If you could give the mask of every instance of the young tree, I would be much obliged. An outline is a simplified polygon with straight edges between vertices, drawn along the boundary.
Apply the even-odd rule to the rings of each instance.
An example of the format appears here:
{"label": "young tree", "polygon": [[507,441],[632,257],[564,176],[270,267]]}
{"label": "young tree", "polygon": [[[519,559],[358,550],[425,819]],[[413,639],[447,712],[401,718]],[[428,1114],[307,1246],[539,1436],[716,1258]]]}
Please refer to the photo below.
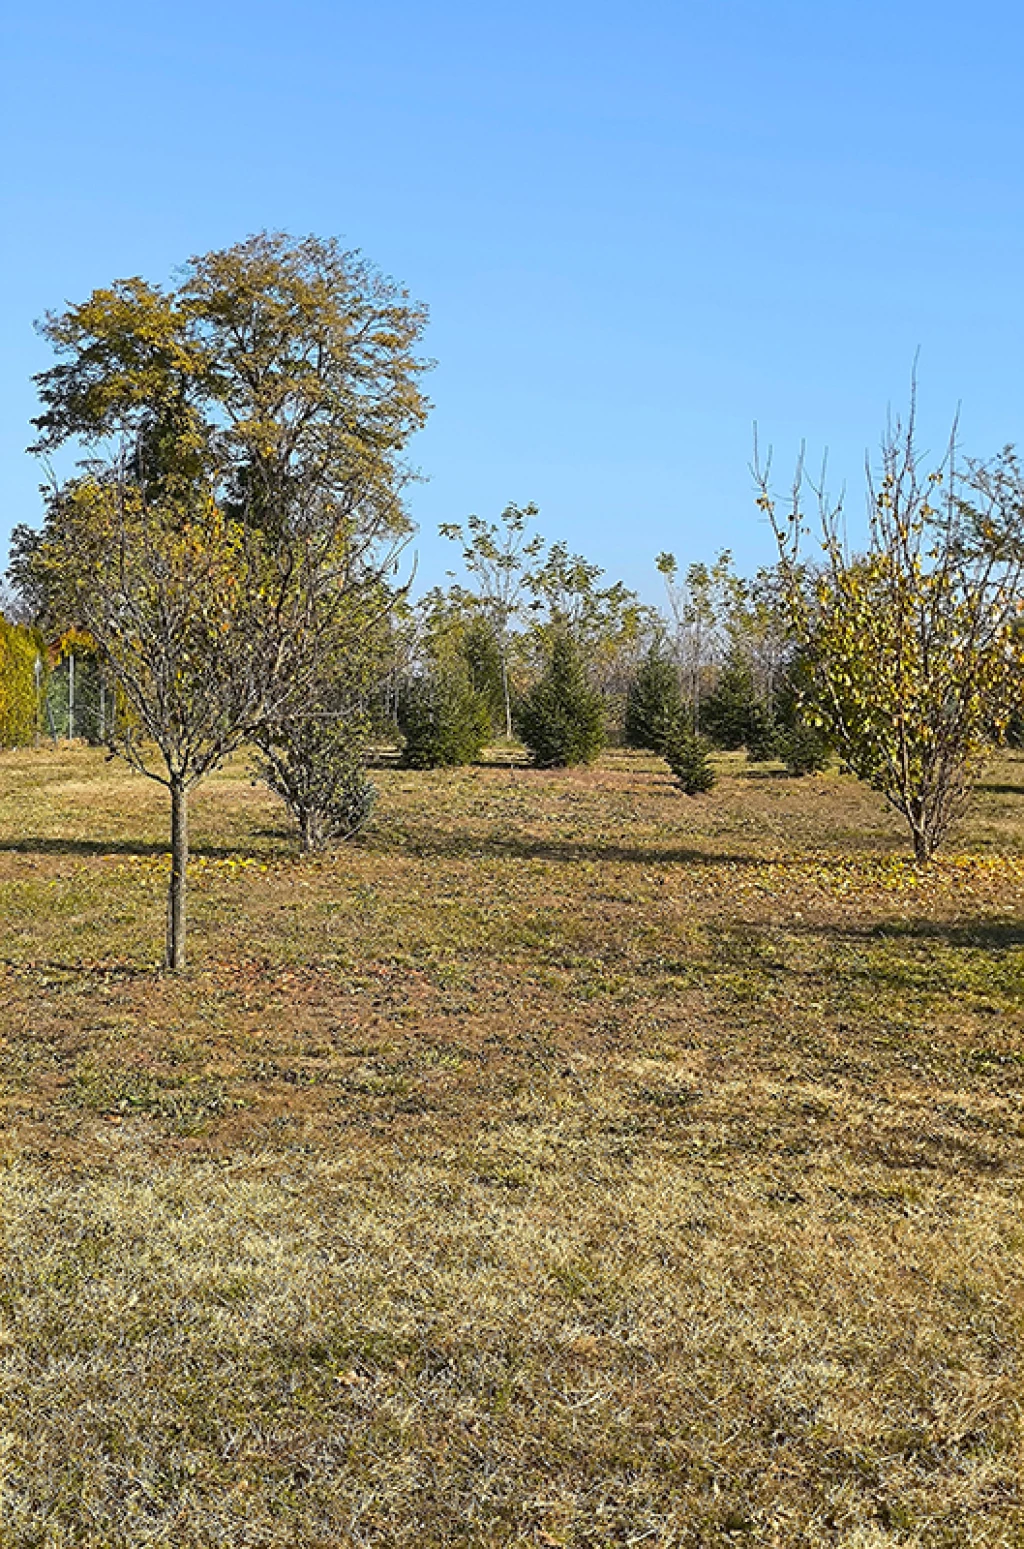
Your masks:
{"label": "young tree", "polygon": [[469,516],[464,527],[461,523],[443,523],[439,530],[442,535],[462,545],[462,557],[467,570],[477,583],[477,600],[490,624],[499,652],[505,735],[510,738],[513,734],[510,677],[510,651],[513,626],[522,606],[533,562],[544,552],[545,540],[538,535],[527,536],[528,523],[539,514],[533,502],[521,508],[511,502],[502,512],[498,522],[488,522],[476,515]]}
{"label": "young tree", "polygon": [[456,658],[434,662],[407,682],[399,699],[399,726],[404,739],[402,762],[405,766],[418,769],[466,765],[478,759],[489,738],[491,725],[487,701],[472,687],[466,663]]}
{"label": "young tree", "polygon": [[519,730],[536,763],[542,767],[564,766],[593,762],[603,746],[605,739],[603,705],[600,696],[588,682],[577,643],[569,633],[561,632],[552,639],[546,671],[523,698],[518,717]]}
{"label": "young tree", "polygon": [[414,628],[397,705],[398,728],[403,739],[402,762],[410,767],[425,768],[468,764],[478,759],[496,726],[505,727],[501,662],[489,615],[483,611],[479,599],[457,586],[446,591],[436,588],[427,593],[412,612]]}
{"label": "young tree", "polygon": [[673,554],[665,551],[657,556],[656,565],[664,580],[669,607],[675,623],[676,652],[686,689],[692,731],[700,728],[700,702],[709,686],[709,679],[723,652],[726,621],[739,585],[733,569],[731,552],[721,551],[711,566],[701,563],[691,564],[680,581],[677,560]]}
{"label": "young tree", "polygon": [[756,726],[758,703],[752,670],[746,653],[735,646],[729,652],[723,664],[714,688],[700,700],[700,725],[712,744],[725,750],[736,750],[748,744]]}
{"label": "young tree", "polygon": [[439,663],[456,664],[467,673],[470,686],[487,704],[492,735],[504,735],[507,727],[505,695],[509,680],[505,671],[507,656],[497,635],[491,613],[478,596],[458,584],[444,590],[435,587],[423,596],[413,614],[419,629],[409,657],[421,667]]}
{"label": "young tree", "polygon": [[708,792],[714,787],[717,778],[710,761],[711,745],[707,739],[681,723],[677,723],[668,736],[661,750],[677,782],[685,794],[692,796]]}
{"label": "young tree", "polygon": [[414,350],[426,317],[395,284],[334,242],[265,234],[191,261],[178,288],[165,291],[137,279],[121,281],[44,322],[43,330],[62,359],[37,379],[43,404],[37,449],[45,453],[74,441],[90,455],[79,477],[53,496],[43,534],[19,533],[13,573],[54,622],[78,624],[91,632],[120,703],[110,745],[171,792],[172,857],[166,963],[175,970],[184,964],[188,791],[257,729],[304,711],[321,680],[320,663],[347,632],[352,602],[389,562],[388,546],[404,529],[402,448],[426,416]]}
{"label": "young tree", "polygon": [[624,723],[624,740],[629,747],[662,751],[667,738],[686,718],[677,665],[666,653],[662,639],[656,639],[642,660],[627,693]]}
{"label": "young tree", "polygon": [[769,484],[770,468],[755,464],[760,506],[772,522],[786,575],[791,621],[812,680],[812,706],[851,770],[877,790],[908,823],[917,861],[927,862],[963,811],[982,765],[1020,693],[1022,652],[1018,621],[1024,572],[1024,549],[1016,535],[1024,502],[1024,482],[1015,456],[1009,450],[989,465],[959,463],[953,438],[943,459],[929,471],[916,445],[913,401],[907,423],[891,422],[883,440],[879,475],[869,476],[867,549],[852,556],[845,546],[841,504],[830,504],[822,483],[812,486],[825,561],[809,594],[799,564],[804,522],[802,465],[798,469],[788,509],[781,515]]}

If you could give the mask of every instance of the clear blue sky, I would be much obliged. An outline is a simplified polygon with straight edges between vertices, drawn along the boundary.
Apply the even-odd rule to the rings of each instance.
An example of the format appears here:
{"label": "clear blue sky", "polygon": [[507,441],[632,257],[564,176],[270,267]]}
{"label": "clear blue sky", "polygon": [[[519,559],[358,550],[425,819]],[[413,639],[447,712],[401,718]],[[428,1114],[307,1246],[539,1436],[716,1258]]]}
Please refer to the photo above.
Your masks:
{"label": "clear blue sky", "polygon": [[753,419],[786,472],[803,436],[856,486],[865,447],[876,441],[889,403],[902,402],[917,347],[925,429],[936,444],[961,400],[963,441],[981,455],[1024,436],[1024,145],[1021,77],[1024,15],[1015,4],[858,0],[684,0],[379,3],[242,0],[9,3],[1,24],[3,137],[0,405],[0,549],[13,522],[38,519],[37,470],[23,452],[35,403],[30,376],[49,362],[32,320],[121,275],[166,280],[182,260],[265,227],[343,237],[430,305],[433,415],[413,454],[429,481],[413,491],[422,580],[440,579],[451,549],[436,537],[436,523],[535,499],[543,509],[540,525],[654,598],[653,555],[669,547],[685,562],[730,545],[744,567],[771,558],[768,536],[753,507],[748,470]]}

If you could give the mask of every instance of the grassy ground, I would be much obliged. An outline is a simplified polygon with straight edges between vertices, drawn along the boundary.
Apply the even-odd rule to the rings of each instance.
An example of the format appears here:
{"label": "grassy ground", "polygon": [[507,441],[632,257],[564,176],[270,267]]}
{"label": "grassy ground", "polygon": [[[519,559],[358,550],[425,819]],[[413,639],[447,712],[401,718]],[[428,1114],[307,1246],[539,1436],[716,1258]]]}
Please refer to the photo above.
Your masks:
{"label": "grassy ground", "polygon": [[1000,1546],[1020,1543],[1019,1350],[1024,969],[1024,760],[999,766],[946,860],[919,875],[877,799],[837,775],[794,781],[726,759],[717,791],[694,802],[677,793],[658,760],[612,753],[593,771],[382,772],[378,821],[365,839],[319,861],[299,860],[278,811],[238,764],[195,796],[190,970],[178,980],[159,975],[166,818],[159,789],[85,748],[0,755],[0,1026],[3,1036],[0,1545],[15,1546],[699,1545]]}

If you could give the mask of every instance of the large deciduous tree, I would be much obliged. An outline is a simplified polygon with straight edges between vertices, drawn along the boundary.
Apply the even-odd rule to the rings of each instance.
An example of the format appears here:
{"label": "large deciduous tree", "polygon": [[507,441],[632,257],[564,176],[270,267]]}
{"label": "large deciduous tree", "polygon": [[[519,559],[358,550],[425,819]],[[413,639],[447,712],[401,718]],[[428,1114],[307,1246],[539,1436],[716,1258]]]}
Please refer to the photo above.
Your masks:
{"label": "large deciduous tree", "polygon": [[1010,450],[989,464],[960,463],[953,438],[944,457],[930,468],[916,447],[913,407],[906,423],[892,422],[883,440],[879,472],[869,476],[867,542],[861,553],[848,551],[841,503],[830,503],[821,484],[812,485],[824,562],[809,575],[800,562],[806,482],[799,468],[788,507],[780,509],[770,489],[767,469],[755,467],[760,505],[772,523],[780,551],[792,626],[802,651],[805,698],[851,770],[880,793],[908,824],[917,861],[927,862],[964,809],[985,758],[999,738],[1022,687],[1021,593],[1024,551],[1018,534],[1024,487],[1018,462]]}
{"label": "large deciduous tree", "polygon": [[60,359],[37,379],[43,407],[36,450],[46,454],[71,442],[85,454],[76,477],[53,493],[42,532],[17,534],[13,575],[52,623],[76,623],[91,632],[119,703],[110,745],[171,792],[171,859],[166,966],[184,966],[188,791],[243,741],[320,712],[325,663],[358,641],[365,618],[367,589],[376,590],[405,528],[403,448],[426,416],[417,346],[426,316],[395,283],[334,241],[262,233],[232,248],[194,258],[172,290],[126,279],[45,320],[41,327]]}

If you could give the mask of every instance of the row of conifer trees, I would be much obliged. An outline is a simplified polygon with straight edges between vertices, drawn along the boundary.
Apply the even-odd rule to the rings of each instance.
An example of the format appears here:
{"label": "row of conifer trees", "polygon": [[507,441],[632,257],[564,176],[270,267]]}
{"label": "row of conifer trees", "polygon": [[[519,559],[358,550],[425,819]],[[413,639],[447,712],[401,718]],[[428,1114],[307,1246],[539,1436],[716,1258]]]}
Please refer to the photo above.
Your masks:
{"label": "row of conifer trees", "polygon": [[[538,766],[553,767],[591,762],[610,739],[664,755],[683,788],[693,794],[710,788],[714,778],[708,755],[715,749],[744,750],[755,761],[781,760],[795,776],[823,769],[830,752],[825,734],[801,713],[798,661],[790,664],[769,698],[758,693],[751,670],[738,656],[727,662],[695,707],[684,698],[678,665],[663,641],[656,638],[633,668],[622,704],[609,703],[590,679],[582,652],[568,631],[551,639],[543,671],[513,703],[514,730]],[[396,697],[396,719],[403,746],[402,759],[408,766],[423,768],[474,762],[498,731],[498,708],[488,677],[470,657],[438,663],[405,680]]]}
{"label": "row of conifer trees", "polygon": [[[707,756],[712,749],[746,749],[751,760],[781,759],[795,775],[822,768],[829,754],[824,735],[800,715],[799,664],[793,664],[769,697],[757,692],[751,668],[737,655],[726,662],[696,706],[685,701],[679,668],[662,638],[655,638],[627,676],[624,694],[611,701],[592,680],[582,649],[567,629],[550,637],[541,670],[524,690],[513,695],[513,729],[539,767],[556,767],[591,762],[610,739],[665,755],[686,789],[708,789],[712,777]],[[372,742],[395,741],[406,767],[427,768],[473,763],[504,729],[499,661],[480,628],[465,635],[461,648],[419,664],[391,666],[387,686],[364,681],[340,717],[346,724],[327,752],[336,764],[360,764]],[[88,640],[47,644],[38,630],[0,619],[0,747],[23,746],[47,737],[79,737],[102,743],[112,706]]]}

